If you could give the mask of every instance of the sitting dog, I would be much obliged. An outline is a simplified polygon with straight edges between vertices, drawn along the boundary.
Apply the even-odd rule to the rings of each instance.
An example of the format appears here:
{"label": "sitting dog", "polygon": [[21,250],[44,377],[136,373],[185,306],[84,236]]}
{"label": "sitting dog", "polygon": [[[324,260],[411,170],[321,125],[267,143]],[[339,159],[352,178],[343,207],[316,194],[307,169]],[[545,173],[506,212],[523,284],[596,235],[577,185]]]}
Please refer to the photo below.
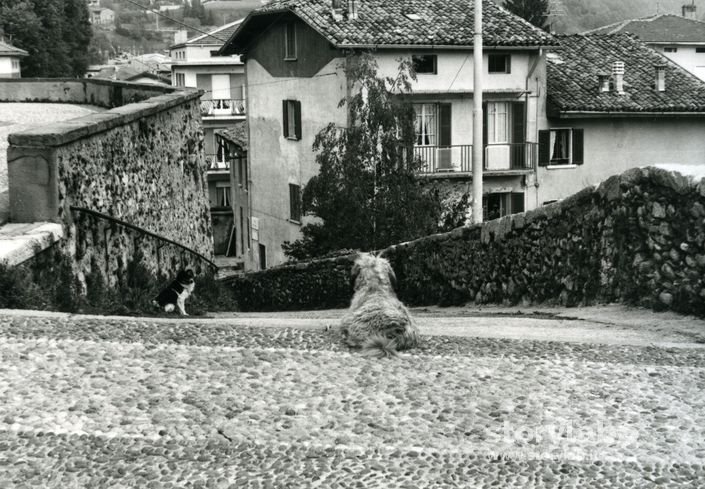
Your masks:
{"label": "sitting dog", "polygon": [[161,291],[157,297],[151,302],[156,306],[163,309],[167,312],[172,312],[176,307],[181,315],[188,316],[185,310],[185,301],[193,292],[195,285],[194,278],[194,274],[192,270],[182,270],[178,273],[176,278],[171,284]]}
{"label": "sitting dog", "polygon": [[365,252],[357,258],[351,272],[354,288],[354,293],[350,307],[341,322],[341,331],[348,345],[354,347],[362,348],[366,355],[382,357],[395,355],[397,351],[415,347],[418,343],[418,330],[407,309],[398,299],[393,288],[396,281],[396,277],[388,261]]}

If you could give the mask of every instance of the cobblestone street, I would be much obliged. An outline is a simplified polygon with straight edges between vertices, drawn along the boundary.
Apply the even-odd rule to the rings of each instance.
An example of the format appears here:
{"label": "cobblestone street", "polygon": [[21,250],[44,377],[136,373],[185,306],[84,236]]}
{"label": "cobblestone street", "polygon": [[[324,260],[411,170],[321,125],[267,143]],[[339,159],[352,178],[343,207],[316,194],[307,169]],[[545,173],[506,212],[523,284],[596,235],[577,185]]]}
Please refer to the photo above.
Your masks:
{"label": "cobblestone street", "polygon": [[373,360],[349,351],[324,326],[336,322],[339,311],[262,315],[224,315],[211,319],[104,318],[0,310],[0,487],[260,487],[428,487],[701,488],[705,481],[705,323],[691,318],[609,308],[581,311],[519,313],[501,310],[415,310],[424,337],[422,347],[391,360]]}

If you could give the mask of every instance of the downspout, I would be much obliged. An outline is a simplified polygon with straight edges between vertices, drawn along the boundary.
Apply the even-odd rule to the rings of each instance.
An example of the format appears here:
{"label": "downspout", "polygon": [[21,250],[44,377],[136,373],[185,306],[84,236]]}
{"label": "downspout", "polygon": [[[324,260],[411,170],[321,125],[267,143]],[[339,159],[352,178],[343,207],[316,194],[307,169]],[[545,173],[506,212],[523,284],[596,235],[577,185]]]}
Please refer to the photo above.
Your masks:
{"label": "downspout", "polygon": [[[543,54],[543,49],[539,46],[539,52],[530,69],[525,81],[525,102],[527,109],[527,128],[528,126],[528,119],[529,85],[529,81],[537,67]],[[536,82],[537,90],[536,99],[537,103],[535,109],[535,123],[536,127],[535,132],[535,140],[538,144],[538,114],[539,110],[538,103],[540,87],[538,81],[538,77],[536,77]],[[535,180],[534,185],[537,190],[539,186],[538,177],[538,156],[534,166]],[[535,208],[538,208],[538,190],[535,191]]]}

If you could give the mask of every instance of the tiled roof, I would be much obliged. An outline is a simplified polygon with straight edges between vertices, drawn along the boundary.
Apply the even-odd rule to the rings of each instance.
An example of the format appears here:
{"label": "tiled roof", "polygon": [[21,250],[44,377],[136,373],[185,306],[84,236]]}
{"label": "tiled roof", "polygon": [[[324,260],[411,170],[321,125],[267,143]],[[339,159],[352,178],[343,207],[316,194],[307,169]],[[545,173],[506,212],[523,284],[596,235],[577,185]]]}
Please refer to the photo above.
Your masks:
{"label": "tiled roof", "polygon": [[[547,55],[548,99],[549,111],[582,111],[635,113],[642,112],[705,112],[705,83],[646,45],[634,36],[626,34],[607,35],[574,35],[557,37],[562,49]],[[621,61],[625,64],[624,85],[625,94],[620,95],[613,91],[600,93],[598,75],[612,73],[612,62]],[[665,65],[665,91],[661,92],[654,89],[656,65]]]}
{"label": "tiled roof", "polygon": [[[372,47],[402,46],[406,45],[423,46],[471,46],[473,42],[473,27],[474,9],[470,0],[357,0],[358,18],[335,20],[331,8],[331,0],[276,0],[251,12],[225,48],[226,53],[240,52],[242,48],[237,44],[246,45],[250,37],[258,35],[256,26],[248,30],[247,24],[264,15],[292,12],[312,27],[330,42],[339,47],[353,46]],[[489,0],[483,0],[483,38],[486,46],[546,46],[555,44],[555,39],[549,34]]]}
{"label": "tiled roof", "polygon": [[627,20],[619,22],[588,31],[584,34],[603,34],[630,33],[636,35],[645,42],[672,42],[676,43],[685,42],[692,42],[705,43],[705,22],[691,19],[671,14],[661,14],[643,18]]}
{"label": "tiled roof", "polygon": [[248,141],[249,137],[248,132],[248,127],[246,121],[242,121],[227,129],[216,130],[215,133],[240,146],[243,150],[247,151],[248,147]]}
{"label": "tiled roof", "polygon": [[188,40],[185,44],[206,44],[223,45],[228,40],[241,24],[244,19],[240,19],[236,21],[222,26],[209,32],[209,34],[204,34]]}
{"label": "tiled roof", "polygon": [[26,56],[30,53],[22,49],[13,46],[1,40],[0,41],[0,55],[9,55],[22,56]]}

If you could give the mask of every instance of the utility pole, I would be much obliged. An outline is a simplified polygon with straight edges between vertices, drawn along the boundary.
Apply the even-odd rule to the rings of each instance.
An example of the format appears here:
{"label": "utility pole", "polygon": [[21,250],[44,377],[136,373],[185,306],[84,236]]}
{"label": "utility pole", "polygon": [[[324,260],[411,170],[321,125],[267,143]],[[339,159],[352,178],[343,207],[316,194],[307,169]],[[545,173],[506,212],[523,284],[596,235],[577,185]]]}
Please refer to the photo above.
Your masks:
{"label": "utility pole", "polygon": [[472,219],[474,223],[482,223],[483,219],[483,130],[482,86],[483,68],[482,10],[482,0],[474,0],[474,28],[473,61],[474,72],[473,85],[473,136],[472,159],[472,186],[473,192]]}

